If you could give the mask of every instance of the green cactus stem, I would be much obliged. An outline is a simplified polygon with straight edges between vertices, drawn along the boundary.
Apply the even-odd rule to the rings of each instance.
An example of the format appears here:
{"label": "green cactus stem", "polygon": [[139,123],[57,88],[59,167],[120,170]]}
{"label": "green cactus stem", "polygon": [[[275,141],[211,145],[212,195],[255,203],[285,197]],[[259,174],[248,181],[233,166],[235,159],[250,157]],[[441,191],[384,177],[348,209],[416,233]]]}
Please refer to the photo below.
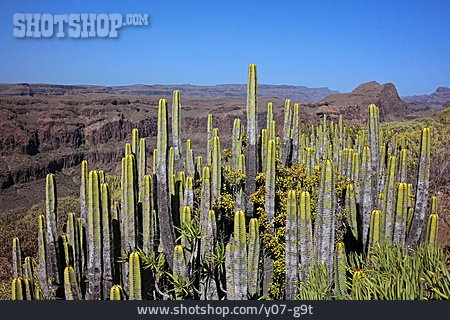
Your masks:
{"label": "green cactus stem", "polygon": [[12,253],[13,271],[13,277],[16,278],[22,277],[22,263],[21,252],[20,243],[19,239],[15,237],[12,242],[12,246],[13,250],[12,249],[13,255]]}
{"label": "green cactus stem", "polygon": [[245,215],[243,211],[236,211],[234,219],[234,240],[235,244],[234,261],[236,262],[234,266],[235,294],[235,300],[243,300],[247,299],[247,240],[245,220]]}
{"label": "green cactus stem", "polygon": [[298,232],[299,234],[299,243],[300,263],[301,267],[299,271],[299,277],[300,281],[306,281],[306,275],[309,273],[313,255],[313,237],[312,232],[311,209],[311,204],[310,193],[307,191],[303,191],[300,196],[299,207],[298,211],[299,211],[299,228]]}
{"label": "green cactus stem", "polygon": [[162,242],[164,253],[169,264],[173,264],[173,258],[172,251],[175,244],[175,236],[172,217],[170,210],[170,200],[168,192],[168,180],[166,164],[167,160],[168,142],[167,134],[168,130],[167,119],[167,104],[165,99],[160,99],[158,109],[158,123],[157,146],[158,154],[156,175],[157,179],[156,183],[157,187],[157,209]]}
{"label": "green cactus stem", "polygon": [[247,105],[246,109],[247,113],[247,146],[246,176],[245,191],[246,205],[246,215],[249,217],[253,217],[254,213],[254,205],[252,201],[250,201],[250,197],[256,189],[256,176],[258,169],[259,160],[258,159],[258,148],[257,144],[258,130],[258,115],[257,92],[257,73],[255,64],[250,64],[248,71],[247,98]]}
{"label": "green cactus stem", "polygon": [[74,270],[71,266],[67,266],[64,271],[64,286],[65,296],[66,300],[80,300],[81,298],[81,293],[77,282],[77,278]]}
{"label": "green cactus stem", "polygon": [[419,242],[422,232],[427,206],[429,184],[430,162],[431,129],[427,128],[424,128],[422,132],[420,148],[420,156],[417,180],[416,193],[414,209],[414,214],[412,218],[411,227],[407,240],[407,247],[415,247]]}
{"label": "green cactus stem", "polygon": [[140,257],[137,252],[132,252],[129,257],[129,300],[142,300],[142,294],[141,273],[141,266]]}
{"label": "green cactus stem", "polygon": [[249,225],[249,232],[248,251],[247,266],[248,292],[250,297],[257,297],[259,293],[258,277],[259,273],[259,263],[260,249],[259,226],[257,218],[251,218]]}
{"label": "green cactus stem", "polygon": [[115,285],[111,287],[110,294],[110,300],[124,300],[124,295],[122,287],[119,285]]}
{"label": "green cactus stem", "polygon": [[181,111],[182,110],[181,106],[180,91],[178,90],[173,90],[172,111],[172,139],[174,155],[175,167],[177,172],[182,171],[182,161],[183,163],[182,154],[181,131],[181,122],[182,118]]}
{"label": "green cactus stem", "polygon": [[286,234],[285,263],[286,287],[285,294],[287,300],[293,300],[297,292],[298,272],[297,272],[299,263],[298,258],[298,226],[297,203],[297,199],[295,190],[289,190],[288,195],[286,209]]}

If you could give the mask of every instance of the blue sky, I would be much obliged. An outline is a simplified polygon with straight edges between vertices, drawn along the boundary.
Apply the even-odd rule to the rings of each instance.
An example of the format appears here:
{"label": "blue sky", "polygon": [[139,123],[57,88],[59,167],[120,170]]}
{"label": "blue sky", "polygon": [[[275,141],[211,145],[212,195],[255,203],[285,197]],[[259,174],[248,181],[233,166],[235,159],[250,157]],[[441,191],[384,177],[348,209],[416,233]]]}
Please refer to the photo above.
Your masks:
{"label": "blue sky", "polygon": [[[401,95],[431,93],[439,86],[450,86],[450,0],[400,1],[313,1],[211,1],[91,1],[79,0],[75,1],[10,1],[2,3],[0,13],[0,82],[24,82],[116,85],[140,83],[151,84],[174,84],[187,83],[201,85],[228,83],[245,83],[248,63],[257,63],[260,83],[302,85],[313,87],[326,86],[346,93],[361,83],[373,80],[383,83],[393,81]],[[53,14],[84,13],[149,13],[150,26],[120,28],[118,38],[75,39],[71,38],[22,39],[13,37],[13,13],[49,13]]]}

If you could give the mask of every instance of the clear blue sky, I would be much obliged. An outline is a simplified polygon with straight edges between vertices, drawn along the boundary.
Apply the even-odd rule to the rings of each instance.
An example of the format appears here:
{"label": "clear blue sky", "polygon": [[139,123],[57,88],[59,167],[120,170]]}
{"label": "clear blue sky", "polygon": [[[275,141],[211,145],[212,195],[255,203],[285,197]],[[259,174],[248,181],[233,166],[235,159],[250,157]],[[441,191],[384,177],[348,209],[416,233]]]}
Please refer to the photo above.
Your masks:
{"label": "clear blue sky", "polygon": [[[257,63],[260,83],[302,85],[313,87],[325,86],[344,92],[350,91],[360,83],[375,80],[381,83],[393,82],[401,95],[431,93],[439,86],[450,86],[450,0],[399,1],[391,0],[361,1],[242,1],[151,1],[86,1],[31,1],[2,1],[0,13],[0,82],[24,82],[116,85],[140,83],[178,84],[183,83],[200,84],[245,83],[248,63]],[[75,39],[71,38],[21,39],[13,37],[13,13],[149,13],[150,25],[146,27],[122,27],[117,38]]]}

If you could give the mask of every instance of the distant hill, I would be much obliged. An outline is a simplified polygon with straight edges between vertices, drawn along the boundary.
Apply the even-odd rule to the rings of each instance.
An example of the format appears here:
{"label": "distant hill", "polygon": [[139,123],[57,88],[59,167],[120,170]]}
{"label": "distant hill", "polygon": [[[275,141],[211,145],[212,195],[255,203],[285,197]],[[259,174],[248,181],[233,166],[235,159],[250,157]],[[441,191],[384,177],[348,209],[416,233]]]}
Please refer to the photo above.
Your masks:
{"label": "distant hill", "polygon": [[382,120],[392,120],[400,118],[406,118],[410,116],[407,105],[399,96],[394,84],[390,83],[380,84],[375,81],[371,81],[360,85],[351,92],[349,93],[340,93],[331,95],[324,98],[319,103],[326,107],[323,111],[324,113],[328,113],[326,109],[331,109],[334,107],[338,112],[347,113],[349,117],[357,117],[365,114],[367,106],[372,103],[376,104],[380,109],[381,116]]}
{"label": "distant hill", "polygon": [[[246,98],[246,85],[242,84],[226,84],[210,86],[198,86],[186,84],[178,85],[144,85],[140,84],[123,86],[105,86],[83,85],[32,84],[24,83],[18,84],[0,84],[0,94],[7,95],[19,95],[23,96],[42,95],[86,94],[89,93],[112,94],[142,95],[164,97],[170,97],[175,89],[181,89],[183,98],[197,99],[220,98]],[[284,99],[289,98],[296,102],[316,102],[329,95],[338,92],[325,88],[310,88],[303,86],[277,85],[269,85],[259,84],[259,96],[279,98]]]}
{"label": "distant hill", "polygon": [[435,92],[429,95],[420,95],[408,96],[402,97],[403,101],[408,102],[406,103],[424,104],[433,109],[438,109],[450,105],[450,88],[446,87],[438,87]]}

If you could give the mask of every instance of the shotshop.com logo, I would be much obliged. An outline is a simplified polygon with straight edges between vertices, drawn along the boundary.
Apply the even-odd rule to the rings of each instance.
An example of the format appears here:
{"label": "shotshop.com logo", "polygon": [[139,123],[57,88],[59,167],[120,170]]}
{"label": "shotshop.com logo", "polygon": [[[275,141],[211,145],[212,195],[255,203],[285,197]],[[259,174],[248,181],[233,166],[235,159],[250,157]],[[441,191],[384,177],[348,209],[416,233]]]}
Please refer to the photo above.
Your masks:
{"label": "shotshop.com logo", "polygon": [[124,17],[118,13],[107,14],[103,13],[98,14],[90,13],[74,14],[76,13],[55,15],[46,13],[45,14],[35,13],[15,13],[13,16],[13,22],[14,26],[13,33],[14,37],[22,38],[26,37],[35,38],[47,38],[56,35],[59,39],[64,37],[77,38],[110,37],[113,38],[118,37],[118,29],[124,26],[149,26],[149,18],[148,14],[128,14]]}

